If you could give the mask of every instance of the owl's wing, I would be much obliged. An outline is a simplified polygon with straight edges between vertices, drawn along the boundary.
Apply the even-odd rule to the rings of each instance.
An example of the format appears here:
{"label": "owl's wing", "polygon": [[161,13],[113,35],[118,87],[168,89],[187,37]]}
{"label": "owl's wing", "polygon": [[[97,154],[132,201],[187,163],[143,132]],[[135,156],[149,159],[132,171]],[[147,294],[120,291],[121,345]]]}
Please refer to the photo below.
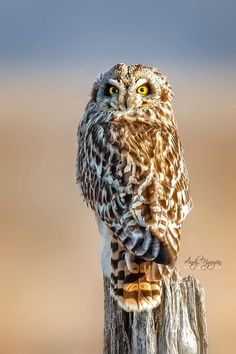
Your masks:
{"label": "owl's wing", "polygon": [[81,131],[79,135],[78,170],[77,177],[82,189],[85,199],[110,229],[113,237],[125,248],[135,255],[149,261],[154,260],[158,263],[171,265],[175,262],[179,239],[179,229],[191,206],[191,200],[189,196],[189,184],[183,157],[183,150],[176,130],[161,129],[145,123],[135,122],[130,123],[125,121],[95,124],[85,134]]}

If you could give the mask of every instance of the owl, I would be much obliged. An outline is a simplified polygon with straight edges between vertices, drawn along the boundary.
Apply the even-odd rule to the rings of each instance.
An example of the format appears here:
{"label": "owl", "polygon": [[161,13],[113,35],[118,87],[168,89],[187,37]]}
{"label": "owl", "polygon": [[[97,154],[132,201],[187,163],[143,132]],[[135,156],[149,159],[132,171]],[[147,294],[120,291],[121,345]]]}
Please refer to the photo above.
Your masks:
{"label": "owl", "polygon": [[139,311],[151,309],[158,306],[161,300],[163,278],[172,275],[179,249],[181,227],[192,205],[189,189],[189,181],[184,159],[183,150],[171,104],[173,96],[170,84],[165,76],[155,68],[139,64],[132,65],[118,64],[99,76],[93,86],[91,95],[78,129],[77,180],[85,200],[94,211],[101,237],[101,255],[102,269],[105,276],[110,278],[111,293],[125,311]]}

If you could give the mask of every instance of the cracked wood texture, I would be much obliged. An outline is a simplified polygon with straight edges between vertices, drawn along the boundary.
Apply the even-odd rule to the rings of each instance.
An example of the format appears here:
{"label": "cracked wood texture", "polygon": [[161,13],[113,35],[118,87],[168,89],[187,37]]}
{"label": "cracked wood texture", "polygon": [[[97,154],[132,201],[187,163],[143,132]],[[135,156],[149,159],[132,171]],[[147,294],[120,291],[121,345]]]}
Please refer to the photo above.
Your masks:
{"label": "cracked wood texture", "polygon": [[110,294],[110,280],[104,277],[104,304],[105,314],[104,337],[104,354],[207,354],[208,350],[204,294],[204,290],[200,282],[196,278],[189,276],[183,279],[176,268],[171,278],[163,280],[163,292],[162,301],[160,307],[152,310],[140,312],[126,312],[119,307],[116,302]]}

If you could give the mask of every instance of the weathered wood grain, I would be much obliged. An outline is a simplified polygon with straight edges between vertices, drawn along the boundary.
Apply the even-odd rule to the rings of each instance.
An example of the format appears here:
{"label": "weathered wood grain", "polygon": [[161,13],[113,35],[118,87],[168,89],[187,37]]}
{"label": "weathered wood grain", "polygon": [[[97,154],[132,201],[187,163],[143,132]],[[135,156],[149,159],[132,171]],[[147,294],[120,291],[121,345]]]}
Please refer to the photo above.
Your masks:
{"label": "weathered wood grain", "polygon": [[204,290],[201,284],[198,280],[191,276],[182,279],[177,268],[176,268],[171,278],[167,279],[163,282],[163,292],[162,301],[160,307],[149,311],[129,313],[122,310],[110,295],[109,287],[110,289],[109,279],[104,278],[104,306],[105,312],[104,335],[104,354],[206,354],[208,345],[207,340],[206,317],[205,313]]}

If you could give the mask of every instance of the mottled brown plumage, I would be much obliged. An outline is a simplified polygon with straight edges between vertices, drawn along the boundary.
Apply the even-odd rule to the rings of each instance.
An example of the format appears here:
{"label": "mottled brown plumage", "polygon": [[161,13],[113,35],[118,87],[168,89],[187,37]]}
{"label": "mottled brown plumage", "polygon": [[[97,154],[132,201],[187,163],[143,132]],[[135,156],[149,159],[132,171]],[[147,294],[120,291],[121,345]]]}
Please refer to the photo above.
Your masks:
{"label": "mottled brown plumage", "polygon": [[[78,129],[77,179],[84,197],[88,205],[94,210],[102,238],[102,254],[103,270],[106,275],[111,277],[111,291],[125,310],[142,310],[157,306],[160,302],[162,277],[169,275],[174,267],[179,247],[181,226],[192,205],[189,193],[189,183],[183,155],[183,150],[179,137],[171,106],[172,92],[167,79],[157,69],[141,65],[132,65],[118,64],[109,71],[101,75],[94,84],[91,97]],[[108,258],[111,266],[107,264]]]}

